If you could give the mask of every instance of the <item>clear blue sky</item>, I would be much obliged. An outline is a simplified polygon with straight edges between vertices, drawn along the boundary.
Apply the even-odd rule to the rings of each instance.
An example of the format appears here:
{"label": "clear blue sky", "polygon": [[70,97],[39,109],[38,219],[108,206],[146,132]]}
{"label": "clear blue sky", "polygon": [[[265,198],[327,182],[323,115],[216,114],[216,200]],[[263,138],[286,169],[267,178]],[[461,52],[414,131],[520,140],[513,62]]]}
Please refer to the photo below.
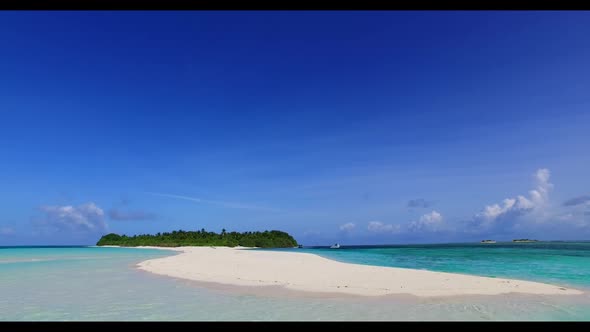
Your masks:
{"label": "clear blue sky", "polygon": [[106,232],[133,234],[183,229],[238,230],[281,229],[289,232],[305,245],[470,241],[490,238],[590,239],[590,13],[584,12],[78,12],[0,12],[0,245],[37,244],[93,244]]}

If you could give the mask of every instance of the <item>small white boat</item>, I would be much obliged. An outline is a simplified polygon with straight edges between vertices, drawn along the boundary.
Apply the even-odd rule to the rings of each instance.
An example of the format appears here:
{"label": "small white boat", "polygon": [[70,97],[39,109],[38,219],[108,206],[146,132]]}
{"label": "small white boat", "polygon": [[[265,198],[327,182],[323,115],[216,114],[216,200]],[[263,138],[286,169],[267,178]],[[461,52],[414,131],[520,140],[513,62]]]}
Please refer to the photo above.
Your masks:
{"label": "small white boat", "polygon": [[337,243],[329,247],[332,249],[336,249],[340,248],[340,245]]}

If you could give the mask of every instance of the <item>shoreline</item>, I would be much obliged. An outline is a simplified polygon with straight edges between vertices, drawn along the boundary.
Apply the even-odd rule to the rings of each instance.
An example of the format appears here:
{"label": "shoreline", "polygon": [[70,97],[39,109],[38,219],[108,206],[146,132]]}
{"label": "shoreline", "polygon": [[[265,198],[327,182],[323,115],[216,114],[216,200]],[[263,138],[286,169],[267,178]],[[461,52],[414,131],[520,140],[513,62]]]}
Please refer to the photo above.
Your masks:
{"label": "shoreline", "polygon": [[536,295],[582,295],[584,291],[543,283],[513,279],[485,277],[452,273],[402,268],[365,265],[340,262],[309,253],[242,250],[252,248],[238,247],[164,247],[143,246],[130,248],[141,248],[174,251],[179,254],[142,261],[136,265],[137,269],[160,275],[198,282],[204,285],[220,285],[214,288],[243,287],[278,291],[279,287],[291,293],[294,291],[306,293],[312,297],[316,297],[321,294],[332,296],[356,296],[377,297],[391,295],[411,295],[421,297],[459,296],[466,295],[497,295],[513,293]]}

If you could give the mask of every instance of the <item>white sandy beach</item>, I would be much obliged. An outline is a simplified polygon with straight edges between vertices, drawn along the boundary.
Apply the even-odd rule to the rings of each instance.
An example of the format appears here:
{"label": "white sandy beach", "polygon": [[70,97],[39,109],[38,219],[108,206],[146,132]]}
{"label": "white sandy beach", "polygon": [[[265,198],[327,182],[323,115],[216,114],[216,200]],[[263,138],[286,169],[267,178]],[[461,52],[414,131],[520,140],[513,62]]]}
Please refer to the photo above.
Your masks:
{"label": "white sandy beach", "polygon": [[421,297],[467,295],[493,295],[509,293],[543,294],[548,295],[574,295],[584,293],[578,290],[541,283],[508,279],[481,277],[458,274],[399,268],[360,265],[339,262],[307,253],[247,250],[240,248],[216,247],[193,247],[165,248],[149,247],[160,249],[167,249],[179,251],[178,255],[144,261],[137,265],[140,269],[157,274],[197,281],[239,286],[282,286],[290,290],[321,293],[334,293],[346,295],[377,296],[396,294],[409,294]]}

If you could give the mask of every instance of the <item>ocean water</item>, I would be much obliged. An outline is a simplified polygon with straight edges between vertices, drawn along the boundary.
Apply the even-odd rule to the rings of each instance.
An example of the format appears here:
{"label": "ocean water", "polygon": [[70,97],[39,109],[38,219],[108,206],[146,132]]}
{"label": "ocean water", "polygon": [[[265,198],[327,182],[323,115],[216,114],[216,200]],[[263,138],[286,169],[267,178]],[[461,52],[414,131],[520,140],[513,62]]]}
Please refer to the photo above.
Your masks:
{"label": "ocean water", "polygon": [[412,245],[366,246],[343,246],[337,250],[324,247],[315,247],[299,249],[277,249],[283,251],[308,252],[339,261],[361,264],[418,269],[467,274],[490,277],[502,277],[543,282],[578,288],[583,287],[590,289],[590,242],[536,242],[524,243],[502,242],[493,244],[467,243]]}
{"label": "ocean water", "polygon": [[[405,320],[537,320],[548,321],[579,320],[590,321],[590,292],[577,296],[552,296],[518,295],[421,298],[408,296],[377,298],[334,298],[287,296],[273,296],[257,293],[256,288],[240,291],[206,288],[197,283],[150,274],[136,269],[135,264],[143,260],[176,254],[170,251],[148,249],[80,247],[0,247],[0,321],[129,321],[152,320],[180,321],[184,320],[203,321],[274,321]],[[285,249],[313,253],[337,260],[365,264],[414,268],[550,282],[590,291],[590,243],[569,243],[501,244],[484,246],[473,244],[414,246],[354,247],[335,250],[319,248]]]}

